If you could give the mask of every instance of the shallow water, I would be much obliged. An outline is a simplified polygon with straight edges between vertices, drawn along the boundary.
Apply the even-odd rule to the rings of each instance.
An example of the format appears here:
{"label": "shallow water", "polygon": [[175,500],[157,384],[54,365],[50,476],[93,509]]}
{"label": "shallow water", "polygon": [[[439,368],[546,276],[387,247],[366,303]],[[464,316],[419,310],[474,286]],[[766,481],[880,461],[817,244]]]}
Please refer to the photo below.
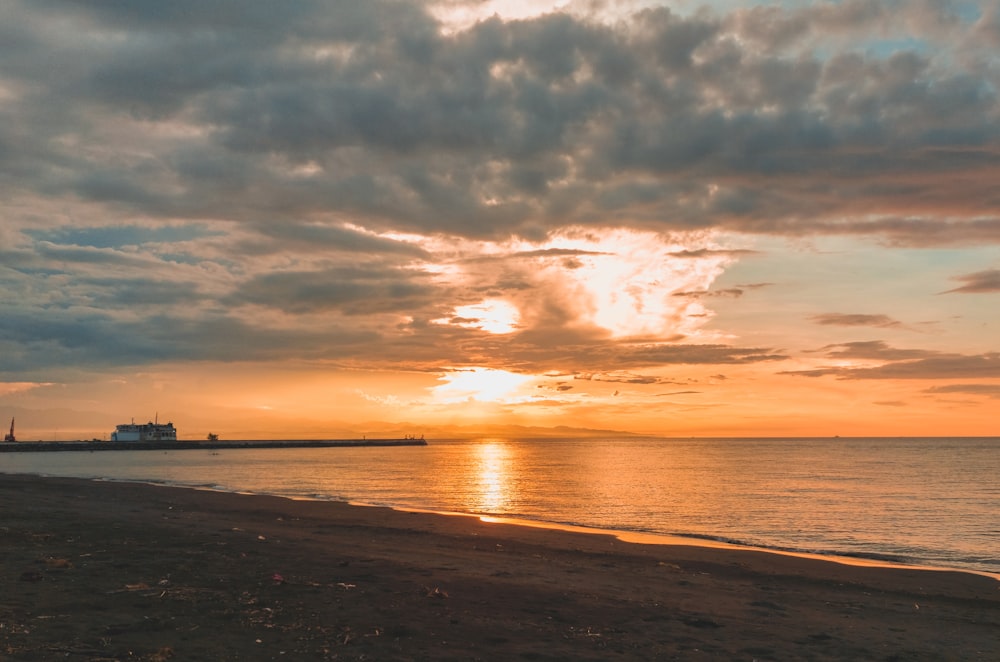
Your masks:
{"label": "shallow water", "polygon": [[427,447],[19,453],[0,454],[0,472],[150,481],[234,491],[339,500],[441,511],[484,514],[598,528],[704,538],[777,549],[845,556],[1000,573],[1000,438],[800,439],[526,439],[486,438],[467,441],[431,441]]}

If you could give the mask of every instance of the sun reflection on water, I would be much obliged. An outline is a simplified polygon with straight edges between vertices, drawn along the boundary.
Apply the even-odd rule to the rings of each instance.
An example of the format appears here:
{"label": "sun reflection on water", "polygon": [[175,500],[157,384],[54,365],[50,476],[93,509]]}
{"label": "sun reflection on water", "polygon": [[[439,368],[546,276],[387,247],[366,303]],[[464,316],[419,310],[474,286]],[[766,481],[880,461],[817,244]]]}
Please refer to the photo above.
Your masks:
{"label": "sun reflection on water", "polygon": [[478,445],[476,452],[476,463],[478,486],[476,497],[475,509],[479,512],[491,513],[506,512],[510,506],[513,488],[510,469],[511,463],[511,451],[509,446],[501,441],[490,441]]}

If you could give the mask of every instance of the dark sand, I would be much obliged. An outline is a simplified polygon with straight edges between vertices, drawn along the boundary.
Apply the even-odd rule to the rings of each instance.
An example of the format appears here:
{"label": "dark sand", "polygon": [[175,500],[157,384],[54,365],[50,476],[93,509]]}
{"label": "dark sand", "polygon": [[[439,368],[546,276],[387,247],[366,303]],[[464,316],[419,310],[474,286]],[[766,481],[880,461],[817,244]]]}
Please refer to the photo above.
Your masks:
{"label": "dark sand", "polygon": [[1000,581],[966,573],[859,567],[752,551],[623,543],[611,537],[484,523],[476,519],[142,485],[0,474],[0,660],[884,660],[1000,660]]}

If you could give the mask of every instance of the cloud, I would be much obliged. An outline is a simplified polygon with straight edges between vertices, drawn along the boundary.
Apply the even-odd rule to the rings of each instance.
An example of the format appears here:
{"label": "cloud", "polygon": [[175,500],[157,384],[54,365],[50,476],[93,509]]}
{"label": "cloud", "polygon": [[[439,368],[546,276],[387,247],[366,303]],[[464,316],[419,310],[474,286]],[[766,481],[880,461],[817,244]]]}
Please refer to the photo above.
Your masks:
{"label": "cloud", "polygon": [[758,251],[743,249],[737,249],[725,250],[701,248],[703,249],[677,251],[670,254],[672,257],[685,258],[701,258],[709,256],[742,257],[741,256],[758,254]]}
{"label": "cloud", "polygon": [[656,376],[637,374],[618,371],[620,372],[600,373],[582,373],[574,375],[574,379],[590,381],[644,385],[659,384],[678,384],[679,382],[673,379]]}
{"label": "cloud", "polygon": [[146,227],[138,225],[89,227],[80,227],[64,226],[52,229],[38,230],[27,230],[26,234],[38,240],[53,245],[67,245],[105,249],[119,249],[130,246],[171,243],[198,240],[214,236],[223,236],[222,232],[210,229],[203,224],[184,224],[155,227]]}
{"label": "cloud", "polygon": [[859,314],[827,313],[826,314],[812,315],[809,319],[821,325],[852,326],[865,326],[881,328],[890,328],[901,327],[902,323],[888,316],[880,314]]}
{"label": "cloud", "polygon": [[124,320],[96,313],[81,316],[77,311],[69,310],[50,314],[43,324],[33,317],[9,313],[0,327],[0,347],[4,355],[5,372],[11,374],[71,366],[82,368],[114,367],[171,361],[217,361],[228,362],[252,360],[263,361],[295,357],[336,358],[354,354],[377,339],[375,331],[344,326],[327,328],[319,331],[306,328],[286,329],[248,324],[235,316],[201,317],[195,320],[155,315],[136,320]]}
{"label": "cloud", "polygon": [[935,394],[960,394],[982,396],[994,399],[1000,399],[1000,385],[996,384],[953,384],[943,386],[933,387],[925,390],[925,392]]}
{"label": "cloud", "polygon": [[722,297],[729,298],[738,298],[742,296],[744,290],[740,288],[726,288],[721,290],[676,292],[671,295],[676,297],[699,298],[718,298]]}
{"label": "cloud", "polygon": [[945,293],[983,293],[1000,292],[1000,270],[995,269],[993,270],[986,270],[956,277],[953,279],[966,283],[962,286],[948,291]]}
{"label": "cloud", "polygon": [[861,366],[839,365],[806,370],[786,371],[779,374],[813,377],[832,376],[842,380],[894,379],[913,379],[932,380],[941,379],[1000,378],[1000,353],[996,352],[969,355],[923,350],[895,349],[880,341],[871,341],[827,346],[824,350],[829,358],[838,360],[877,361],[882,364]]}
{"label": "cloud", "polygon": [[[425,371],[439,369],[443,366],[473,367],[487,365],[494,368],[540,375],[553,372],[568,372],[582,379],[633,384],[686,383],[673,378],[646,376],[640,371],[669,366],[738,365],[783,362],[787,356],[768,349],[721,345],[681,345],[665,343],[621,343],[607,336],[563,333],[559,336],[560,341],[549,344],[537,342],[533,334],[522,331],[500,336],[472,329],[450,328],[447,332],[425,333],[421,328],[412,328],[410,335],[379,338],[378,346],[367,353],[356,348],[354,360],[367,367],[392,366],[402,369]],[[448,352],[442,354],[437,346],[447,342]]]}
{"label": "cloud", "polygon": [[883,341],[859,341],[854,342],[829,345],[815,351],[826,352],[828,357],[838,359],[850,359],[896,361],[928,358],[936,355],[932,351],[916,349],[901,349],[892,347]]}
{"label": "cloud", "polygon": [[[707,362],[740,363],[777,360],[766,350],[692,341],[670,348],[698,331],[707,318],[702,304],[671,298],[671,287],[708,287],[730,257],[714,253],[680,259],[668,256],[690,238],[623,231],[608,234],[568,230],[543,242],[484,242],[393,233],[378,234],[351,226],[289,224],[285,233],[247,223],[230,237],[218,231],[220,223],[179,227],[177,238],[131,226],[117,240],[94,226],[40,231],[8,254],[0,273],[0,286],[15,296],[0,304],[0,344],[7,368],[27,377],[33,369],[50,372],[60,365],[114,368],[160,362],[321,360],[356,369],[440,370],[443,366],[490,366],[514,372],[602,372],[665,365],[699,365]],[[511,322],[500,339],[484,322],[489,309],[504,312]],[[242,256],[230,252],[233,245],[246,251]],[[702,235],[689,246],[712,240]]]}
{"label": "cloud", "polygon": [[509,257],[516,258],[557,257],[599,256],[606,255],[610,255],[610,253],[602,251],[594,251],[578,249],[556,248],[543,249],[528,251],[520,251],[513,254]]}
{"label": "cloud", "polygon": [[195,284],[173,282],[137,277],[128,279],[102,278],[87,278],[78,280],[74,286],[81,286],[89,292],[89,304],[97,308],[106,307],[110,309],[130,308],[134,310],[142,310],[146,307],[161,307],[168,306],[189,307],[209,299],[204,293],[200,292]]}
{"label": "cloud", "polygon": [[111,225],[137,214],[155,223],[213,218],[274,228],[270,235],[297,240],[345,217],[374,229],[482,238],[541,237],[566,223],[591,226],[626,224],[661,231],[713,227],[768,234],[862,234],[916,246],[998,241],[996,180],[1000,139],[993,19],[975,22],[952,10],[923,3],[815,3],[803,8],[764,7],[683,15],[661,6],[603,21],[599,13],[554,12],[510,21],[496,15],[451,31],[419,1],[300,2],[237,12],[226,2],[181,2],[166,10],[149,1],[125,8],[114,3],[51,2],[9,2],[2,43],[4,106],[0,135],[5,197],[77,200],[107,211]]}
{"label": "cloud", "polygon": [[427,253],[411,242],[377,235],[363,230],[342,225],[323,223],[307,223],[294,220],[289,220],[281,223],[260,223],[253,227],[260,235],[247,240],[243,248],[249,252],[258,254],[291,250],[298,252],[320,252],[339,251],[369,254],[373,253],[406,256],[414,258],[428,258]]}
{"label": "cloud", "polygon": [[[0,286],[0,347],[5,379],[32,382],[65,366],[112,369],[158,362],[322,361],[333,369],[389,368],[427,372],[485,367],[521,375],[555,372],[597,382],[691,385],[684,377],[653,376],[662,369],[708,366],[772,369],[790,359],[780,342],[711,327],[713,302],[759,321],[747,292],[771,285],[757,269],[781,253],[744,248],[779,238],[843,235],[916,248],[1000,245],[1000,114],[996,12],[972,20],[942,3],[822,2],[683,12],[661,6],[619,13],[622,3],[572,3],[564,10],[449,21],[439,2],[386,0],[235,4],[224,0],[139,1],[8,0],[0,26]],[[947,354],[870,342],[826,346],[817,352],[830,366],[796,374],[825,374],[844,379],[993,374],[992,354]],[[825,313],[811,319],[821,325],[894,329],[900,322],[883,314]],[[502,337],[484,329],[484,302],[501,302],[516,321]],[[994,271],[959,276],[957,292],[996,292]],[[736,279],[749,282],[731,286],[719,277],[751,256]]]}
{"label": "cloud", "polygon": [[333,309],[338,309],[349,315],[364,315],[383,312],[403,312],[426,307],[432,303],[432,291],[421,282],[427,276],[391,268],[370,267],[356,265],[351,267],[331,268],[319,271],[288,271],[267,273],[256,276],[240,286],[234,294],[226,298],[225,302],[234,305],[254,304],[293,313],[305,313]]}
{"label": "cloud", "polygon": [[722,345],[678,345],[650,344],[626,348],[621,353],[621,361],[631,361],[633,365],[661,365],[680,364],[684,365],[707,364],[729,364],[734,365],[787,360],[785,355],[766,348],[745,348]]}
{"label": "cloud", "polygon": [[26,392],[35,389],[53,385],[49,383],[21,382],[0,382],[0,395],[4,396],[19,393]]}
{"label": "cloud", "polygon": [[61,264],[67,263],[111,265],[140,268],[153,265],[153,260],[147,255],[132,254],[108,248],[95,248],[87,246],[62,246],[42,241],[35,245],[38,255],[50,263]]}
{"label": "cloud", "polygon": [[[775,232],[786,232],[790,234],[843,235],[870,236],[879,238],[889,246],[924,248],[1000,243],[1000,218],[971,218],[961,219],[946,215],[934,217],[884,218],[872,220],[824,220],[799,228],[787,223],[780,223],[774,228]],[[956,181],[957,186],[963,185]]]}

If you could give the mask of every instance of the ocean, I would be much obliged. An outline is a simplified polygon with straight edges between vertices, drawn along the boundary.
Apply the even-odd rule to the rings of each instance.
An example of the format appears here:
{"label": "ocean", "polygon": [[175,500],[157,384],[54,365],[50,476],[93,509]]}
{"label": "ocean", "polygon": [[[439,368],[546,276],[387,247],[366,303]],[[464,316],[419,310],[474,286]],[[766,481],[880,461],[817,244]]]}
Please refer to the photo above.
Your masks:
{"label": "ocean", "polygon": [[482,515],[635,534],[674,536],[778,550],[1000,574],[1000,438],[865,438],[698,439],[620,438],[430,440],[424,447],[19,453],[0,453],[0,472],[162,483],[237,492],[344,501],[401,508]]}

